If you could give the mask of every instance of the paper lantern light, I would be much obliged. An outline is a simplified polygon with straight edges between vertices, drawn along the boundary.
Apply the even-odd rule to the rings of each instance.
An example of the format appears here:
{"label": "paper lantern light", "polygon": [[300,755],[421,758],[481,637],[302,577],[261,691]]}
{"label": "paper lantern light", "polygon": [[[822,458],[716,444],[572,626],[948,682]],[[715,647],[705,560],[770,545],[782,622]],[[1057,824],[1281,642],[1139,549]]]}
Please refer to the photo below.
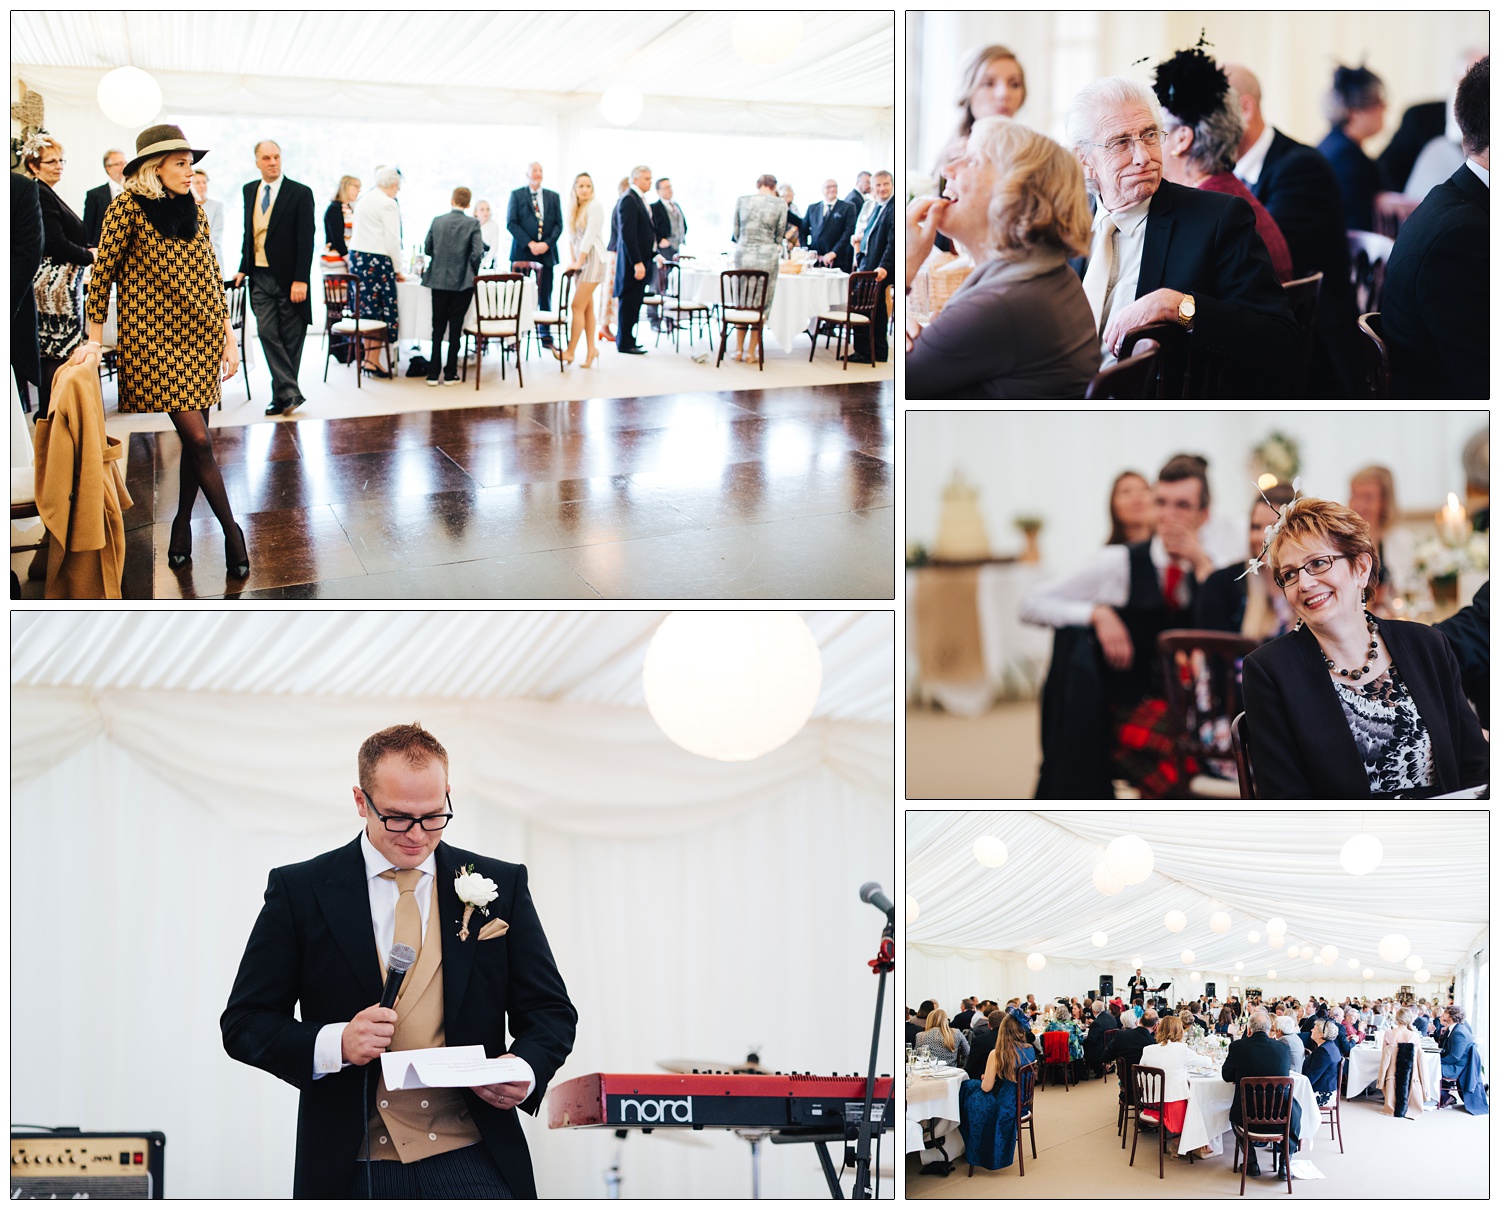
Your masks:
{"label": "paper lantern light", "polygon": [[1365,968],[1362,972],[1363,979],[1368,980],[1372,979],[1374,975],[1373,969]]}
{"label": "paper lantern light", "polygon": [[646,653],[642,677],[647,707],[660,728],[675,743],[694,754],[725,762],[753,760],[776,749],[796,735],[810,717],[821,689],[822,665],[818,646],[802,617],[790,611],[702,611],[675,611],[657,628]]}
{"label": "paper lantern light", "polygon": [[1154,855],[1148,843],[1135,834],[1125,834],[1112,840],[1106,850],[1105,863],[1111,874],[1126,886],[1135,885],[1145,881],[1150,875],[1154,867]]}
{"label": "paper lantern light", "polygon": [[1340,862],[1344,870],[1352,876],[1361,877],[1373,872],[1379,865],[1383,857],[1383,848],[1380,841],[1375,836],[1364,833],[1358,833],[1347,840],[1341,849]]}
{"label": "paper lantern light", "polygon": [[1201,974],[1197,971],[1192,971],[1190,974],[1190,981],[1197,982],[1201,980]]}
{"label": "paper lantern light", "polygon": [[600,97],[599,108],[602,115],[610,124],[617,126],[628,126],[637,120],[643,111],[644,99],[638,88],[628,83],[619,83],[606,88]]}
{"label": "paper lantern light", "polygon": [[1352,957],[1347,960],[1348,968],[1352,970],[1359,968],[1359,959]]}
{"label": "paper lantern light", "polygon": [[1392,933],[1382,938],[1378,946],[1378,953],[1382,961],[1391,964],[1401,963],[1411,951],[1411,943],[1404,935]]}
{"label": "paper lantern light", "polygon": [[1143,959],[1141,955],[1136,955],[1130,958],[1129,963],[1132,969],[1137,968],[1141,968],[1143,965]]}
{"label": "paper lantern light", "polygon": [[1163,923],[1167,930],[1174,933],[1182,931],[1186,927],[1187,919],[1182,911],[1173,909],[1165,914]]}
{"label": "paper lantern light", "polygon": [[1404,961],[1407,969],[1414,972],[1422,968],[1424,964],[1421,958],[1415,955],[1411,955]]}
{"label": "paper lantern light", "polygon": [[1284,919],[1277,917],[1273,917],[1267,921],[1266,928],[1268,936],[1280,936],[1284,937],[1287,930],[1287,924]]}
{"label": "paper lantern light", "polygon": [[1120,893],[1124,888],[1124,884],[1117,879],[1109,870],[1105,862],[1100,862],[1093,868],[1093,884],[1100,893],[1106,896],[1110,896]]}
{"label": "paper lantern light", "polygon": [[1026,964],[1029,969],[1034,972],[1038,972],[1045,968],[1046,962],[1045,957],[1039,953],[1031,953],[1026,960]]}
{"label": "paper lantern light", "polygon": [[1195,959],[1194,951],[1190,949],[1184,949],[1181,953],[1180,958],[1183,964],[1191,966]]}
{"label": "paper lantern light", "polygon": [[1299,956],[1300,950],[1296,945],[1287,946],[1287,956],[1295,959]]}
{"label": "paper lantern light", "polygon": [[1305,945],[1300,948],[1299,953],[1301,960],[1308,960],[1313,957],[1314,951],[1312,945]]}
{"label": "paper lantern light", "polygon": [[918,903],[909,893],[905,898],[906,922],[908,925],[915,922],[919,918],[920,912]]}
{"label": "paper lantern light", "polygon": [[1244,966],[1245,964],[1241,961],[1235,963],[1235,971],[1240,972],[1244,970]]}
{"label": "paper lantern light", "polygon": [[1267,972],[1267,979],[1273,979],[1277,978],[1277,972],[1273,969],[1269,969]]}
{"label": "paper lantern light", "polygon": [[731,26],[731,42],[736,53],[747,62],[759,66],[770,66],[786,58],[795,50],[802,39],[804,28],[801,16],[795,11],[772,11],[735,16]]}
{"label": "paper lantern light", "polygon": [[1322,947],[1320,955],[1325,963],[1331,964],[1337,959],[1339,951],[1336,946],[1330,944]]}
{"label": "paper lantern light", "polygon": [[1106,933],[1102,931],[1095,931],[1092,935],[1091,939],[1093,944],[1096,948],[1102,948],[1108,944],[1108,937]]}
{"label": "paper lantern light", "polygon": [[973,850],[976,859],[982,864],[991,868],[997,868],[1004,864],[1008,857],[1008,850],[1004,843],[998,837],[990,836],[982,836],[974,841]]}
{"label": "paper lantern light", "polygon": [[98,83],[96,96],[100,109],[111,122],[124,127],[144,127],[159,115],[164,101],[160,86],[150,74],[136,67],[124,66],[109,72]]}
{"label": "paper lantern light", "polygon": [[1315,956],[1313,960],[1315,965],[1325,965],[1325,962],[1320,953],[1319,955]]}
{"label": "paper lantern light", "polygon": [[1414,977],[1417,984],[1424,984],[1430,981],[1430,972],[1425,969],[1420,969],[1415,972]]}
{"label": "paper lantern light", "polygon": [[1232,920],[1230,914],[1221,910],[1212,914],[1209,921],[1210,929],[1216,934],[1226,934],[1232,926]]}
{"label": "paper lantern light", "polygon": [[1248,934],[1248,941],[1252,944],[1256,944],[1260,942],[1261,938],[1261,933],[1257,930],[1251,930]]}

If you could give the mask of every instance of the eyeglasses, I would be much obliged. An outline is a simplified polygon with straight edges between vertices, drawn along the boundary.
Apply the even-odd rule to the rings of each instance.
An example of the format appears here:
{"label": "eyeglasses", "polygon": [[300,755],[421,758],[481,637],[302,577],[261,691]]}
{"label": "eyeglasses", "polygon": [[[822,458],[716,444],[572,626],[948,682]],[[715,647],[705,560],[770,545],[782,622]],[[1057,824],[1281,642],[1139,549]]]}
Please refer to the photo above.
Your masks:
{"label": "eyeglasses", "polygon": [[39,161],[40,166],[53,166],[64,167],[67,162],[65,159],[48,159]]}
{"label": "eyeglasses", "polygon": [[1331,556],[1326,555],[1316,557],[1297,567],[1275,573],[1273,578],[1278,586],[1284,590],[1299,580],[1301,572],[1305,571],[1314,577],[1327,572],[1338,558],[1353,558],[1353,556],[1340,554]]}
{"label": "eyeglasses", "polygon": [[1136,136],[1121,136],[1102,143],[1092,143],[1091,146],[1101,147],[1112,156],[1118,157],[1124,154],[1130,154],[1133,144],[1138,141],[1147,148],[1157,147],[1162,137],[1162,133],[1159,129],[1151,128]]}
{"label": "eyeglasses", "polygon": [[418,817],[403,815],[381,815],[367,791],[363,791],[366,802],[377,819],[381,821],[388,832],[406,834],[419,822],[424,832],[434,832],[443,830],[453,816],[450,795],[445,794],[445,800],[449,809],[447,813],[434,814]]}

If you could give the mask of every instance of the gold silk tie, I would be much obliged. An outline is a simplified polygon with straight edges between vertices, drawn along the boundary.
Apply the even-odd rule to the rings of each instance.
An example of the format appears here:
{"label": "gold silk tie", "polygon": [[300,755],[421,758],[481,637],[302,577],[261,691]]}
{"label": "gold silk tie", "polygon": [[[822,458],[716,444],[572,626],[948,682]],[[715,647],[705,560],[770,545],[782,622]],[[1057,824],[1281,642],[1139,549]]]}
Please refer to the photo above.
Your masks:
{"label": "gold silk tie", "polygon": [[380,877],[393,881],[397,884],[399,895],[395,911],[393,942],[410,946],[415,953],[420,954],[422,938],[421,914],[415,893],[421,877],[421,871],[417,869],[399,870],[394,868],[381,873]]}

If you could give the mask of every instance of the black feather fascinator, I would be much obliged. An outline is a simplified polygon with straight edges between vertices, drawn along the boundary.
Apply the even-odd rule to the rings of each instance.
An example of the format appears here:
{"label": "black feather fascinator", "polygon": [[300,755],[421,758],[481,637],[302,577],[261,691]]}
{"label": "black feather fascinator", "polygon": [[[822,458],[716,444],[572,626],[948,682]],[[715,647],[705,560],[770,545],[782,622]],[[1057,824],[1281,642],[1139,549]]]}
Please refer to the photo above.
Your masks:
{"label": "black feather fascinator", "polygon": [[1155,67],[1154,93],[1162,107],[1185,125],[1195,128],[1205,116],[1220,110],[1230,86],[1225,73],[1202,48],[1210,44],[1201,37],[1196,47],[1181,51]]}

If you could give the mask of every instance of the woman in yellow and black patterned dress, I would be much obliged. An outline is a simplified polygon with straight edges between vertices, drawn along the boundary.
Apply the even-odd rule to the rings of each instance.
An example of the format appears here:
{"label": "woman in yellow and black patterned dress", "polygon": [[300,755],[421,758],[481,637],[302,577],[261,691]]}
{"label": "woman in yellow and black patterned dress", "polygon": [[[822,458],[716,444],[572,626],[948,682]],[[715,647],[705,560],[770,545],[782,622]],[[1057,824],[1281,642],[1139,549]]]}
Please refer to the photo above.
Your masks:
{"label": "woman in yellow and black patterned dress", "polygon": [[200,487],[224,531],[226,568],[231,579],[245,579],[250,569],[244,533],[235,521],[213,452],[206,412],[220,401],[220,381],[235,376],[239,350],[229,322],[207,220],[190,192],[193,164],[207,152],[191,149],[179,127],[161,124],[138,135],[136,156],[125,168],[124,190],[107,208],[87,298],[88,340],[73,357],[75,365],[98,359],[112,284],[118,291],[119,412],[168,412],[182,443],[179,502],[168,546],[168,564],[176,570],[190,561],[192,552],[191,515]]}

